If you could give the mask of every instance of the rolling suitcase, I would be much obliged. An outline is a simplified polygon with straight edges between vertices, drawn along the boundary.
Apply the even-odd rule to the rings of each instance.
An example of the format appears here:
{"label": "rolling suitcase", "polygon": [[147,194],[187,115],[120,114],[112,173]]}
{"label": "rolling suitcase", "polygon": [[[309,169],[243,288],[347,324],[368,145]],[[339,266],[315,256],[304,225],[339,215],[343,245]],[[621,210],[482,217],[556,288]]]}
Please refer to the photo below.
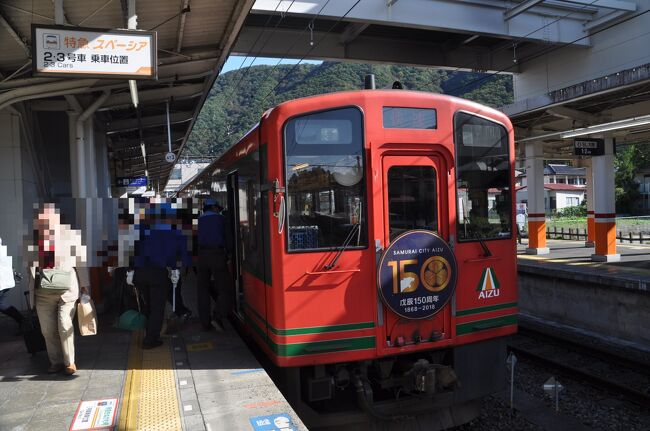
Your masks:
{"label": "rolling suitcase", "polygon": [[28,352],[33,355],[38,352],[46,350],[45,342],[35,310],[33,310],[29,301],[29,292],[24,292],[28,307],[28,314],[24,320],[21,328],[26,346]]}

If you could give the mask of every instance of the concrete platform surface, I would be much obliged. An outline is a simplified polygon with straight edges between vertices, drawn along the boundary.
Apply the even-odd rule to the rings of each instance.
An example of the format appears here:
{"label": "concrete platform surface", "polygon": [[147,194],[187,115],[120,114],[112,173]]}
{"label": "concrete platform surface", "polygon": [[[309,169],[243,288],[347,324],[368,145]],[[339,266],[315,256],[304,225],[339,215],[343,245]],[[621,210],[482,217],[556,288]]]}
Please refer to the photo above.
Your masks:
{"label": "concrete platform surface", "polygon": [[[286,415],[293,427],[283,429],[306,430],[301,421],[237,333],[227,321],[225,332],[204,332],[195,318],[183,323],[175,334],[164,337],[164,345],[148,351],[140,348],[141,333],[113,329],[114,318],[100,315],[100,335],[87,337],[75,336],[78,372],[74,376],[50,375],[46,373],[49,364],[45,351],[33,356],[27,353],[22,337],[14,335],[16,328],[14,322],[1,315],[0,320],[0,431],[69,431],[80,401],[119,398],[114,429],[180,430],[195,431],[282,429],[279,425],[286,422],[279,415]],[[186,305],[195,305],[192,283],[187,283]]]}
{"label": "concrete platform surface", "polygon": [[595,249],[584,246],[584,241],[561,240],[547,240],[547,244],[550,249],[550,253],[545,255],[529,255],[524,252],[527,247],[527,240],[525,239],[517,246],[518,264],[518,270],[531,273],[547,274],[552,271],[556,276],[579,281],[607,284],[615,286],[643,290],[650,290],[650,245],[630,244],[617,244],[617,252],[621,257],[620,261],[614,262],[595,262],[590,258]]}

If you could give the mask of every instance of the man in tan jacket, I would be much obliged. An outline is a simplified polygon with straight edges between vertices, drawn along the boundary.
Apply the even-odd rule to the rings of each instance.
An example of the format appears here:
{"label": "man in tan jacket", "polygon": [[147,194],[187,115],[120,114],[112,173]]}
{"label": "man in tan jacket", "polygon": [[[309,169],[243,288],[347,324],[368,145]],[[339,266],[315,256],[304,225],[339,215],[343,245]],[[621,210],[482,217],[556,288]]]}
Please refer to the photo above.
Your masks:
{"label": "man in tan jacket", "polygon": [[[49,373],[63,372],[68,375],[76,373],[73,320],[75,313],[75,304],[80,295],[80,291],[87,292],[89,287],[89,273],[86,264],[86,248],[81,242],[81,232],[61,223],[60,215],[54,204],[44,204],[35,221],[35,237],[38,243],[31,249],[38,254],[33,258],[30,268],[31,275],[30,286],[31,304],[35,304],[50,361]],[[40,288],[40,279],[44,269],[56,269],[72,273],[68,288],[56,290]]]}

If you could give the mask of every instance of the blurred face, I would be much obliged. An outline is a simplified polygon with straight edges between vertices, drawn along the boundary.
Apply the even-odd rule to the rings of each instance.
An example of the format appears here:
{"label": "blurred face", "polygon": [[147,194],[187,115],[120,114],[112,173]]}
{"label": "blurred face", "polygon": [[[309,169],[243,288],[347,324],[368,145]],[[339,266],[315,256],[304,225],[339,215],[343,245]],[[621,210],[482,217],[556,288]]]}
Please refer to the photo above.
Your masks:
{"label": "blurred face", "polygon": [[43,209],[38,215],[35,221],[38,232],[41,239],[46,240],[52,240],[54,236],[54,231],[59,227],[60,223],[60,216],[57,211],[55,207],[50,205],[46,205]]}

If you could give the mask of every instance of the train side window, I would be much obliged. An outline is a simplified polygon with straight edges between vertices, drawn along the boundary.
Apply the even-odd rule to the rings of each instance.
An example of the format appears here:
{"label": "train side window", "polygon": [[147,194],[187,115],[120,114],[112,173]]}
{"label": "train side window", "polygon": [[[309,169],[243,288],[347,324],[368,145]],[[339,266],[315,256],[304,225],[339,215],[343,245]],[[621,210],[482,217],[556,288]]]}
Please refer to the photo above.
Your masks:
{"label": "train side window", "polygon": [[301,251],[336,248],[344,244],[351,234],[348,248],[367,246],[367,229],[365,225],[365,200],[363,142],[363,117],[359,108],[349,107],[308,114],[288,120],[284,127],[286,189],[288,206],[287,230],[289,251]]}
{"label": "train side window", "polygon": [[456,150],[457,192],[457,233],[459,241],[474,241],[486,239],[510,238],[512,233],[512,191],[510,187],[510,167],[508,135],[505,127],[495,122],[463,112],[457,112],[454,117],[454,138]]}

